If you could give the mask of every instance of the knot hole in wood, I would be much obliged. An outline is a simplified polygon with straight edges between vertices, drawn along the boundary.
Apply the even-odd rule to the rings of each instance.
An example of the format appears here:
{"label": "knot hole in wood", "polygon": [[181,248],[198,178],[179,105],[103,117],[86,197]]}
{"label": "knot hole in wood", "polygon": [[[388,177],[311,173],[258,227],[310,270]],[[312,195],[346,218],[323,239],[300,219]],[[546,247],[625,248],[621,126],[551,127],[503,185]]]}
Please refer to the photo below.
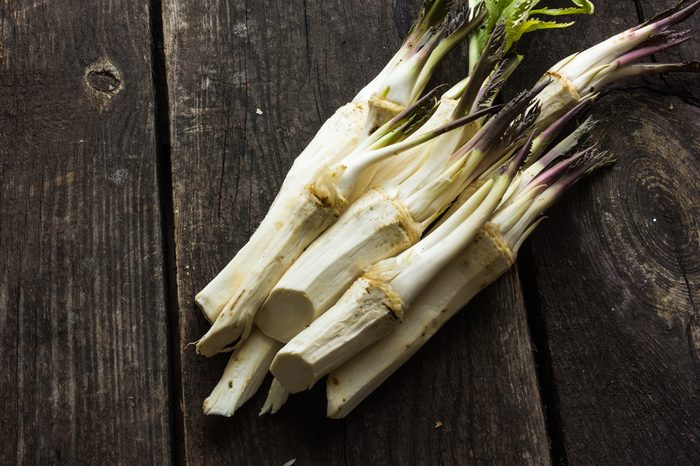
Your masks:
{"label": "knot hole in wood", "polygon": [[111,61],[104,59],[90,65],[86,68],[84,77],[85,85],[94,103],[98,106],[98,110],[103,111],[107,109],[112,99],[122,90],[124,86],[121,72],[116,67]]}

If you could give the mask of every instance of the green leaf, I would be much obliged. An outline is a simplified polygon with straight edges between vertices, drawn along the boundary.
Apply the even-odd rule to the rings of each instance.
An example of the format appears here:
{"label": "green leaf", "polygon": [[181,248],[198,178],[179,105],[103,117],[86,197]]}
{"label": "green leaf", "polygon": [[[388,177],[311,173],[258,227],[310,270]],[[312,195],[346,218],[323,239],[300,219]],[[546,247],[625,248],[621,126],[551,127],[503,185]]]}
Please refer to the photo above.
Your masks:
{"label": "green leaf", "polygon": [[537,14],[555,16],[577,14],[594,14],[594,5],[588,0],[571,0],[577,7],[561,8],[545,8],[531,11],[530,14]]}
{"label": "green leaf", "polygon": [[574,22],[561,23],[553,21],[545,21],[537,19],[530,19],[518,24],[508,32],[507,45],[508,48],[520,39],[524,34],[538,30],[564,28],[568,27],[574,24]]}
{"label": "green leaf", "polygon": [[501,21],[506,25],[506,50],[521,38],[523,34],[537,30],[545,29],[562,28],[570,26],[573,22],[560,23],[553,21],[546,21],[534,17],[534,15],[553,16],[580,14],[592,14],[595,6],[588,0],[570,0],[574,6],[563,8],[546,8],[534,9],[542,0],[479,0],[485,4],[489,14],[485,27],[479,32],[478,41],[480,52],[482,52],[488,38],[496,24]]}

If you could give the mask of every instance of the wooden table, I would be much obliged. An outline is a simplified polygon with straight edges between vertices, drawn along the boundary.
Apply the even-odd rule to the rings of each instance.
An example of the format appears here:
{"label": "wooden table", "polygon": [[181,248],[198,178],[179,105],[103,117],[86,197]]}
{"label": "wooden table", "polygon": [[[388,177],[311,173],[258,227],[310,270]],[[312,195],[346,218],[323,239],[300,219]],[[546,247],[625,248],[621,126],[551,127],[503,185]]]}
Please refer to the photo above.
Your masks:
{"label": "wooden table", "polygon": [[[261,219],[293,159],[325,119],[379,70],[398,46],[418,8],[418,1],[340,0],[145,0],[10,0],[0,8],[0,464],[272,464],[378,464],[700,464],[700,87],[696,75],[634,80],[603,97],[597,107],[601,146],[619,156],[617,166],[574,188],[525,247],[516,268],[484,292],[344,421],[326,420],[323,385],[294,398],[275,416],[257,417],[265,389],[231,419],[203,417],[200,405],[221,374],[226,358],[203,359],[188,347],[207,327],[192,298],[241,247]],[[520,46],[527,57],[510,89],[530,85],[553,62],[648,17],[675,0],[597,0],[597,13],[567,30],[533,34]],[[454,81],[465,72],[462,49],[438,72],[437,81]],[[700,42],[696,38],[658,60],[700,58]],[[700,36],[700,13],[688,23]]]}

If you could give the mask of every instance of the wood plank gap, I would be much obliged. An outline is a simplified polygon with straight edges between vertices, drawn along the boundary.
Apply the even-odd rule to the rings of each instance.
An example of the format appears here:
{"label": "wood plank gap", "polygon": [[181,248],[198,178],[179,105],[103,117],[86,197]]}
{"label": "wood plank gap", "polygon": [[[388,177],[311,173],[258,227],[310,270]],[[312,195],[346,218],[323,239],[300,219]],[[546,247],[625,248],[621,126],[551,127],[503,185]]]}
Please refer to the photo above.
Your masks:
{"label": "wood plank gap", "polygon": [[635,5],[635,8],[638,20],[640,23],[645,21],[645,17],[641,3],[641,0],[633,0]]}
{"label": "wood plank gap", "polygon": [[177,288],[177,259],[176,255],[171,152],[169,101],[165,54],[164,50],[163,13],[161,0],[149,0],[149,15],[151,38],[152,73],[155,105],[154,110],[154,120],[156,143],[156,164],[163,247],[163,260],[164,288],[167,320],[168,338],[169,390],[171,398],[170,412],[171,416],[170,430],[172,463],[176,465],[185,465],[184,436],[184,419],[181,404],[182,395],[181,386],[180,337],[179,306]]}
{"label": "wood plank gap", "polygon": [[535,266],[530,245],[527,241],[520,250],[517,264],[527,318],[527,324],[533,349],[533,355],[543,412],[545,417],[545,425],[550,445],[550,452],[552,464],[561,465],[567,465],[568,461],[564,439],[556,385],[553,375],[551,354],[547,332],[538,290],[537,280],[533,271]]}

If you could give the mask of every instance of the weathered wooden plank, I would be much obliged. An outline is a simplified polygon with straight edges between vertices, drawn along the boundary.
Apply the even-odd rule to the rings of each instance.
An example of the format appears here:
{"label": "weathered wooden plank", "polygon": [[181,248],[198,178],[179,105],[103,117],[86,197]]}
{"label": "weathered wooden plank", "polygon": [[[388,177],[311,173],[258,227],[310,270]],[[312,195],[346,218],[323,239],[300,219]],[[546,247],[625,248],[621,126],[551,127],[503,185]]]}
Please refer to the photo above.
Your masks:
{"label": "weathered wooden plank", "polygon": [[479,295],[402,368],[351,414],[347,421],[345,454],[348,464],[508,464],[537,465],[550,463],[549,447],[535,373],[525,307],[516,270],[514,269]]}
{"label": "weathered wooden plank", "polygon": [[[551,228],[543,228],[532,240],[535,274],[551,352],[553,377],[558,397],[565,452],[571,464],[697,464],[700,459],[700,395],[698,388],[700,361],[700,329],[697,302],[700,297],[699,222],[697,171],[700,110],[683,103],[677,98],[648,96],[640,92],[626,92],[604,100],[598,113],[608,125],[600,144],[620,156],[617,167],[577,191],[571,199],[552,212]],[[615,122],[606,119],[606,115],[620,115]],[[621,139],[619,132],[629,135]]]}
{"label": "weathered wooden plank", "polygon": [[[528,269],[538,286],[537,298],[547,337],[555,406],[552,412],[558,419],[561,459],[571,464],[697,464],[700,460],[700,394],[698,390],[700,362],[700,320],[697,304],[700,295],[699,190],[697,184],[700,110],[674,97],[659,94],[678,93],[685,101],[694,102],[698,77],[682,76],[636,80],[628,85],[648,89],[613,92],[602,98],[595,113],[601,124],[600,145],[620,157],[616,166],[589,182],[583,183],[560,205],[551,211],[550,218],[530,240],[533,260]],[[635,2],[599,2],[596,16],[577,25],[575,31],[584,43],[571,43],[548,36],[549,52],[563,56],[580,47],[592,44],[615,31],[638,21]],[[659,61],[677,60],[700,54],[697,38],[677,51],[658,57]],[[641,12],[648,16],[673,3],[667,2],[636,2]],[[688,25],[698,29],[698,18],[694,18]]]}
{"label": "weathered wooden plank", "polygon": [[111,1],[43,2],[19,0],[0,5],[0,362],[0,464],[29,464],[168,463],[170,458],[168,364],[156,167],[148,10],[144,2]]}
{"label": "weathered wooden plank", "polygon": [[[398,45],[417,9],[418,1],[406,2],[353,1],[229,2],[218,1],[168,0],[163,7],[170,100],[179,302],[183,345],[203,335],[208,325],[196,309],[192,298],[245,242],[263,216],[295,155],[305,146],[322,121],[379,71]],[[292,398],[277,416],[256,417],[265,393],[257,395],[230,420],[203,417],[200,405],[220,376],[226,357],[208,360],[196,356],[192,348],[183,349],[182,362],[186,455],[189,463],[243,463],[278,464],[295,457],[299,464],[444,463],[462,465],[466,458],[476,463],[548,464],[549,456],[524,310],[517,281],[512,274],[452,324],[433,343],[344,421],[326,421],[323,386]],[[455,59],[439,77],[457,80],[465,71],[465,63]],[[444,423],[436,430],[435,421]]]}
{"label": "weathered wooden plank", "polygon": [[[697,79],[681,74],[669,74],[660,78],[656,77],[644,81],[647,85],[651,85],[670,94],[679,96],[683,101],[688,102],[696,106],[700,105],[700,87]],[[653,59],[658,62],[682,62],[700,59],[700,39],[698,31],[700,30],[700,14],[696,14],[680,25],[675,29],[691,29],[694,36],[691,40],[671,49],[656,55]],[[645,20],[651,18],[661,9],[672,6],[678,3],[673,0],[654,1],[648,0],[635,0],[638,18]]]}

